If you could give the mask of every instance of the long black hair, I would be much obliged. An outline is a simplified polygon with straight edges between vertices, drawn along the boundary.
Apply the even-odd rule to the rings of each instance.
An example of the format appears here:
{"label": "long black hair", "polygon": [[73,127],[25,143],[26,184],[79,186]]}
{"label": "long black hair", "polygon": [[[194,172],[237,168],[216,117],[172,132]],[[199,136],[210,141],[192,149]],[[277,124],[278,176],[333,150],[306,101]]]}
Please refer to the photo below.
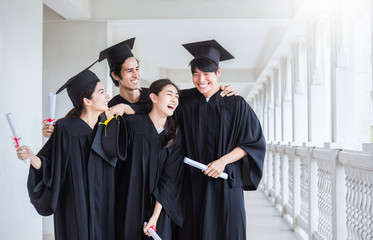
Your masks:
{"label": "long black hair", "polygon": [[84,109],[84,106],[83,99],[86,98],[90,100],[91,100],[97,84],[99,82],[94,82],[92,83],[91,83],[85,92],[79,98],[76,104],[76,106],[69,111],[64,118],[66,119],[71,118],[75,118],[80,117],[81,114]]}
{"label": "long black hair", "polygon": [[[164,134],[166,138],[165,145],[164,143],[164,148],[167,148],[173,144],[176,138],[179,128],[179,123],[172,118],[172,116],[168,116],[166,121],[164,130]],[[159,92],[163,90],[165,86],[170,85],[174,86],[177,90],[178,94],[180,94],[180,90],[179,89],[173,82],[168,79],[160,79],[155,81],[150,85],[148,92],[149,96],[152,93],[153,93],[158,96]],[[147,108],[149,113],[153,107],[153,103],[150,98],[151,97],[148,97],[146,101]]]}

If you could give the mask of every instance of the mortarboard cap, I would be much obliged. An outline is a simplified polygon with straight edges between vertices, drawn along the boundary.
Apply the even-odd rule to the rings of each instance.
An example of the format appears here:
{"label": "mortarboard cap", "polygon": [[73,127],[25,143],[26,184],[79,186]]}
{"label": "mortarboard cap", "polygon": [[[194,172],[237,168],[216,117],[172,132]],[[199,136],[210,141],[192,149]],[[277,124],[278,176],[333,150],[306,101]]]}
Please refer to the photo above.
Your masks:
{"label": "mortarboard cap", "polygon": [[[123,160],[125,160],[127,155],[127,129],[124,123],[124,120],[122,116],[118,115],[118,116],[104,122],[103,125],[105,125],[105,129],[102,133],[101,138],[101,145],[103,150],[108,156]],[[106,115],[104,118],[100,120],[106,119]]]}
{"label": "mortarboard cap", "polygon": [[123,63],[127,58],[132,57],[133,57],[132,49],[134,44],[135,38],[131,38],[131,39],[126,40],[112,46],[100,52],[99,58],[98,61],[100,62],[105,59],[107,59],[110,68],[111,70],[115,63]]}
{"label": "mortarboard cap", "polygon": [[194,57],[195,59],[200,58],[207,58],[213,61],[218,65],[219,65],[219,61],[223,61],[233,59],[235,58],[226,50],[215,40],[206,40],[208,41],[203,41],[190,43],[186,44],[182,44],[184,48],[190,52]]}
{"label": "mortarboard cap", "polygon": [[92,71],[88,70],[91,66],[95,64],[97,61],[96,62],[92,64],[88,67],[76,75],[71,78],[61,87],[57,90],[56,94],[57,94],[66,88],[67,88],[68,95],[74,106],[76,106],[77,102],[83,93],[85,93],[87,89],[92,85],[90,84],[96,83],[100,81],[99,79]]}

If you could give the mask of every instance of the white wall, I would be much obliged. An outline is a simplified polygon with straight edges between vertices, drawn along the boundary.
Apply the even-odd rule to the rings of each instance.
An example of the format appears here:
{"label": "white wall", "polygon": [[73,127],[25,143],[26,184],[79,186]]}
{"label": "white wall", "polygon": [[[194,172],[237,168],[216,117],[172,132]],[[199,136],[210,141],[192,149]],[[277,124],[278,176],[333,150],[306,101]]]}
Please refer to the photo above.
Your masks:
{"label": "white wall", "polygon": [[[44,23],[43,45],[43,119],[48,117],[49,112],[48,105],[48,93],[57,91],[59,87],[63,85],[68,79],[78,73],[98,59],[99,52],[107,47],[107,26],[105,22],[68,21],[70,22],[48,22]],[[66,89],[57,95],[56,114],[56,119],[64,117],[68,111],[72,108],[72,104],[67,94]],[[107,63],[105,59],[91,68],[105,85],[107,81]]]}
{"label": "white wall", "polygon": [[35,152],[41,148],[41,128],[42,62],[42,1],[17,0],[19,1],[0,1],[0,95],[3,99],[0,104],[0,151],[2,155],[0,164],[0,239],[25,240],[42,239],[42,223],[41,218],[30,203],[26,186],[29,165],[18,160],[9,137],[12,135],[5,116],[6,112],[12,112],[19,131],[23,140]]}

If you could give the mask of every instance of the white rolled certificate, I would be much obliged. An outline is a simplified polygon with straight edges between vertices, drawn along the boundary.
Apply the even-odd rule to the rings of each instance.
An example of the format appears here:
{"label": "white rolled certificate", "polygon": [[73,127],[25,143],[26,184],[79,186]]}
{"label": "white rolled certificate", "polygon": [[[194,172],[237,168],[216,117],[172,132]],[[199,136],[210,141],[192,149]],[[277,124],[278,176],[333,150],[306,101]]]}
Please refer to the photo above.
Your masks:
{"label": "white rolled certificate", "polygon": [[56,93],[52,92],[50,92],[49,95],[49,115],[50,123],[52,126],[55,120],[55,115],[56,99]]}
{"label": "white rolled certificate", "polygon": [[[21,138],[17,130],[13,117],[11,113],[7,113],[6,116],[10,127],[13,134],[13,138],[17,147],[22,147],[23,145],[23,143]],[[27,163],[29,162],[29,159],[25,159],[24,162]]]}
{"label": "white rolled certificate", "polygon": [[[199,162],[193,160],[189,158],[185,157],[184,159],[184,163],[185,163],[191,166],[195,167],[204,171],[205,170],[209,167],[208,166]],[[224,173],[224,172],[219,175],[220,178],[227,179],[228,177],[227,173]]]}
{"label": "white rolled certificate", "polygon": [[[148,230],[149,234],[151,235],[154,240],[162,240],[152,227],[151,226]],[[147,221],[146,223],[145,221],[144,226],[147,225]]]}

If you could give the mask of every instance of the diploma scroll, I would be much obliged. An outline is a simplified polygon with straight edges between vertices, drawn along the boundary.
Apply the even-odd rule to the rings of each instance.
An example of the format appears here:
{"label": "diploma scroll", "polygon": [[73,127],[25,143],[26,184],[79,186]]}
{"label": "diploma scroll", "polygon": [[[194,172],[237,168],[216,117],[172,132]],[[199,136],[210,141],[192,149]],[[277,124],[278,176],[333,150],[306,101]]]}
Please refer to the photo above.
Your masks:
{"label": "diploma scroll", "polygon": [[[154,240],[162,240],[152,227],[151,226],[148,230],[149,234],[151,235]],[[145,221],[144,226],[147,225],[147,221],[146,223]]]}
{"label": "diploma scroll", "polygon": [[56,93],[52,92],[50,92],[49,95],[49,118],[51,122],[50,123],[52,126],[55,120],[55,115],[56,99]]}
{"label": "diploma scroll", "polygon": [[[23,143],[21,138],[17,130],[13,117],[11,113],[7,113],[6,116],[10,127],[13,134],[13,138],[15,142],[17,148],[18,147],[22,147],[23,145]],[[29,161],[29,159],[24,159],[23,161],[26,163],[30,162]]]}
{"label": "diploma scroll", "polygon": [[[199,162],[193,160],[186,157],[184,159],[184,163],[185,163],[191,166],[195,167],[204,171],[205,170],[209,167],[208,166]],[[219,177],[225,179],[229,178],[228,177],[227,173],[223,173],[225,172],[221,173]]]}
{"label": "diploma scroll", "polygon": [[52,92],[50,92],[49,95],[49,119],[47,119],[43,120],[42,124],[49,124],[53,125],[53,124],[55,120],[55,114],[56,98],[56,93]]}

